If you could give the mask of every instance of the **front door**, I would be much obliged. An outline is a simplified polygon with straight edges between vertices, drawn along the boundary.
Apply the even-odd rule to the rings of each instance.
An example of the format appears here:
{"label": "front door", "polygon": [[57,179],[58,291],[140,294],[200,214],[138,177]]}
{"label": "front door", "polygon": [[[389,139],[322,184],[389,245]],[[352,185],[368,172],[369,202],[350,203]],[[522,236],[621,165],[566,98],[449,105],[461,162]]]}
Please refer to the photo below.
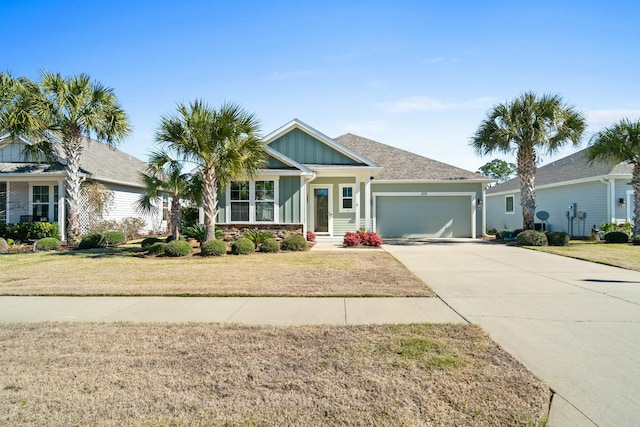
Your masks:
{"label": "front door", "polygon": [[330,234],[331,203],[331,194],[330,187],[313,187],[313,230],[315,233]]}

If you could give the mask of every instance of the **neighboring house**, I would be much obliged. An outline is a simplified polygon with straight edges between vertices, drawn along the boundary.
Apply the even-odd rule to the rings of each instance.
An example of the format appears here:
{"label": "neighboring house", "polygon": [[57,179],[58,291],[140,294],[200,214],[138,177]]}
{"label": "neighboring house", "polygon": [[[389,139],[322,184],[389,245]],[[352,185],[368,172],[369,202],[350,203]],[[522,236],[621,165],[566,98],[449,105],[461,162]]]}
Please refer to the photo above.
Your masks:
{"label": "neighboring house", "polygon": [[[604,222],[631,222],[633,218],[633,190],[630,184],[633,166],[625,163],[613,164],[598,161],[590,163],[587,157],[587,148],[537,169],[535,181],[536,212],[545,211],[550,214],[546,224],[549,231],[564,231],[576,236],[588,236],[593,226],[597,228]],[[506,182],[488,189],[486,196],[487,201],[486,205],[487,225],[488,229],[515,229],[522,228],[522,212],[520,202],[520,183],[517,177]]]}
{"label": "neighboring house", "polygon": [[[0,136],[0,223],[13,223],[39,221],[58,222],[61,235],[65,239],[65,183],[64,158],[60,157],[55,164],[26,162],[22,153],[24,144],[32,144],[27,138],[20,138],[13,140],[6,134]],[[163,218],[163,212],[159,209],[157,214],[141,215],[136,209],[136,201],[143,192],[139,174],[146,170],[146,163],[108,145],[94,140],[85,139],[80,165],[83,176],[87,179],[92,179],[104,185],[113,195],[111,202],[99,218],[88,218],[87,210],[80,206],[80,221],[83,232],[87,231],[89,222],[103,220],[121,220],[128,217],[136,217],[144,219],[147,224],[144,231],[161,231],[167,226]]]}
{"label": "neighboring house", "polygon": [[425,237],[481,237],[485,228],[483,203],[485,186],[493,180],[477,174],[351,134],[332,139],[300,121],[295,119],[264,138],[269,156],[266,165],[252,181],[232,181],[219,195],[219,212],[216,224],[226,230],[233,228],[240,230],[254,228],[279,230],[283,224],[297,225],[302,232],[310,230],[320,236],[341,237],[348,231],[356,231],[362,227],[378,232],[382,237],[420,238]]}

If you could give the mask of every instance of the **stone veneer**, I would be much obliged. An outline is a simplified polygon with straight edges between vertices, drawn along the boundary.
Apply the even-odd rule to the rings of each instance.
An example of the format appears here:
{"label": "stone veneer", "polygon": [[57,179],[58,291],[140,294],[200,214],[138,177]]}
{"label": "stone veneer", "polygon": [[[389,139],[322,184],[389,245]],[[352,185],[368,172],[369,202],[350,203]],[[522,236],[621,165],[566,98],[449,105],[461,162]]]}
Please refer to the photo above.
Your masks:
{"label": "stone veneer", "polygon": [[283,239],[290,235],[295,234],[303,235],[303,224],[270,224],[262,223],[258,224],[252,223],[235,223],[231,224],[225,223],[217,223],[216,227],[220,229],[224,234],[223,241],[234,241],[244,233],[248,231],[253,231],[258,230],[268,232],[274,235],[275,238],[279,240]]}

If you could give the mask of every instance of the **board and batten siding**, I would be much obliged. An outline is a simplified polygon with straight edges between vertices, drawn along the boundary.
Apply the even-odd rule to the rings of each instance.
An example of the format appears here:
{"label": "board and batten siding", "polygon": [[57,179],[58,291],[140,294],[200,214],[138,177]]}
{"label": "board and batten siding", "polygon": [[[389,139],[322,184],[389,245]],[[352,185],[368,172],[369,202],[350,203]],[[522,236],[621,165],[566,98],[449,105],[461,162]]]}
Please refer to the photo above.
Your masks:
{"label": "board and batten siding", "polygon": [[283,176],[279,178],[279,223],[301,223],[300,212],[300,176]]}
{"label": "board and batten siding", "polygon": [[271,142],[269,146],[288,157],[304,164],[322,164],[345,165],[353,165],[358,164],[354,160],[330,147],[326,144],[303,131],[299,129],[293,129],[293,130]]}

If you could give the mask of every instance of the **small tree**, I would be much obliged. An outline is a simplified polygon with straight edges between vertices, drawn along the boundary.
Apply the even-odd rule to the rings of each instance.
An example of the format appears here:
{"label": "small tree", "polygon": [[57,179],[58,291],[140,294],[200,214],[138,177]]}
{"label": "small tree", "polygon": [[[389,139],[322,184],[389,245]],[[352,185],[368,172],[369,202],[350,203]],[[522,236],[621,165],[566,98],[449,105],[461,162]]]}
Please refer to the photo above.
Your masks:
{"label": "small tree", "polygon": [[183,172],[183,162],[172,158],[166,151],[155,151],[150,157],[146,173],[140,175],[146,191],[138,200],[137,206],[139,211],[145,213],[151,212],[156,214],[159,209],[157,205],[161,203],[162,194],[171,195],[171,210],[170,219],[171,233],[174,240],[179,239],[181,232],[181,201],[188,200],[192,201],[197,205],[201,205],[201,198],[202,187],[199,177]]}
{"label": "small tree", "polygon": [[640,236],[640,124],[640,120],[633,122],[627,119],[623,119],[618,123],[610,127],[605,128],[593,137],[587,152],[589,158],[592,162],[597,160],[616,163],[626,162],[633,165],[633,170],[631,184],[634,190],[634,201],[633,236]]}
{"label": "small tree", "polygon": [[584,116],[572,107],[565,104],[559,95],[544,95],[540,98],[531,92],[526,92],[512,101],[493,107],[472,138],[471,145],[479,156],[496,152],[509,153],[515,152],[517,157],[517,172],[519,177],[523,222],[523,229],[534,229],[535,197],[535,183],[536,163],[539,150],[543,150],[550,154],[556,152],[568,141],[578,146],[586,125]]}
{"label": "small tree", "polygon": [[476,172],[483,175],[497,180],[496,185],[506,181],[510,179],[517,169],[517,165],[513,163],[510,163],[500,159],[495,159],[478,168],[480,169]]}

